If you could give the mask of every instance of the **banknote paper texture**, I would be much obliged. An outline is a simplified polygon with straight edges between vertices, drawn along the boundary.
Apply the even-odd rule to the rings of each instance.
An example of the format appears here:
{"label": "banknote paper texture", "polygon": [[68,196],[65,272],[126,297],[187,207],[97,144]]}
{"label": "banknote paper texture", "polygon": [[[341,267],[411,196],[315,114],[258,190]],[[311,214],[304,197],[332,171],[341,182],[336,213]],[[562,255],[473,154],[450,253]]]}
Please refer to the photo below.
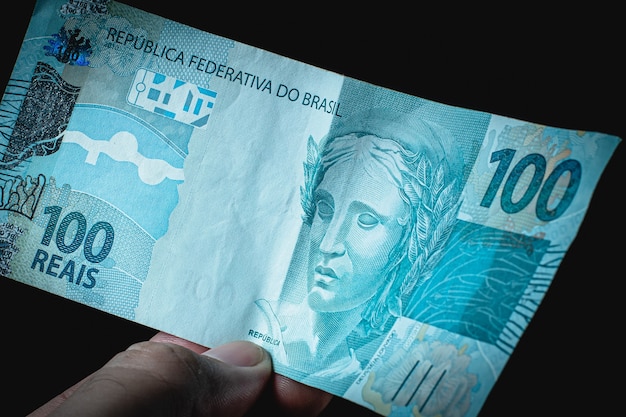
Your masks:
{"label": "banknote paper texture", "polygon": [[115,1],[38,0],[0,109],[0,274],[86,305],[211,347],[235,339],[251,340],[269,350],[279,373],[345,398],[383,415],[476,416],[490,391],[545,294],[584,217],[595,187],[620,138],[601,133],[563,129],[443,104],[382,88],[186,26]]}

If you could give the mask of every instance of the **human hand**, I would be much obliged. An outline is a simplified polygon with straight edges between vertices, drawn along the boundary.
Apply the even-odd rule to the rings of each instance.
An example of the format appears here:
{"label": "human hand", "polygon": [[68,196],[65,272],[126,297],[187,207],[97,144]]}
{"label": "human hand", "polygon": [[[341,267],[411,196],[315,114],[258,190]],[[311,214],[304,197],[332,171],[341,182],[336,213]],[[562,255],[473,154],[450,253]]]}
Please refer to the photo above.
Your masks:
{"label": "human hand", "polygon": [[332,395],[273,373],[270,356],[264,349],[250,342],[238,341],[210,349],[162,332],[145,342],[137,343],[115,356],[101,368],[30,414],[29,417],[75,416],[88,417],[113,416],[119,417],[142,416],[239,416],[266,411],[275,416],[285,415],[312,416],[318,415],[330,402]]}

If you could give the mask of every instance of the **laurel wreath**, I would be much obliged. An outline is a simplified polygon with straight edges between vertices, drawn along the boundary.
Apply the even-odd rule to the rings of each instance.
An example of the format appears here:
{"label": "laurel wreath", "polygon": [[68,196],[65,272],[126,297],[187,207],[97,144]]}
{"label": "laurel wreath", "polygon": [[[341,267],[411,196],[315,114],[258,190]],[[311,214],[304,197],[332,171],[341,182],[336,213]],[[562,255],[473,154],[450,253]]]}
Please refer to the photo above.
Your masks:
{"label": "laurel wreath", "polygon": [[456,178],[447,184],[444,163],[440,163],[431,175],[432,169],[430,161],[425,157],[421,155],[414,175],[405,173],[404,191],[410,201],[411,206],[418,208],[415,226],[411,233],[408,254],[409,260],[413,266],[403,282],[400,291],[404,295],[412,292],[416,285],[430,278],[437,264],[443,256],[446,243],[454,227],[461,203]]}
{"label": "laurel wreath", "polygon": [[313,137],[309,136],[307,144],[307,160],[303,163],[304,173],[304,185],[300,187],[301,203],[304,212],[303,216],[303,220],[306,224],[311,225],[315,212],[315,208],[314,199],[312,193],[315,188],[316,173],[321,162],[318,146]]}

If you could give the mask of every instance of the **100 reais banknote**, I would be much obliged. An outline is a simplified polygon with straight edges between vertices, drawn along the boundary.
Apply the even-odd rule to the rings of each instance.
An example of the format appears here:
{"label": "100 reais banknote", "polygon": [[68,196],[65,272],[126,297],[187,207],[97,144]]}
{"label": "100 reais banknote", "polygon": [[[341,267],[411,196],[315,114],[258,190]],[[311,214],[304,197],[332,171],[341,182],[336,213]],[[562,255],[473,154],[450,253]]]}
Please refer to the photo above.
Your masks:
{"label": "100 reais banknote", "polygon": [[254,341],[271,352],[277,372],[345,398],[384,415],[476,416],[545,294],[584,217],[594,189],[620,139],[610,135],[557,128],[443,104],[372,85],[183,25],[114,1],[38,0],[0,109],[3,118],[0,169],[0,274],[95,308],[211,347],[237,338]]}

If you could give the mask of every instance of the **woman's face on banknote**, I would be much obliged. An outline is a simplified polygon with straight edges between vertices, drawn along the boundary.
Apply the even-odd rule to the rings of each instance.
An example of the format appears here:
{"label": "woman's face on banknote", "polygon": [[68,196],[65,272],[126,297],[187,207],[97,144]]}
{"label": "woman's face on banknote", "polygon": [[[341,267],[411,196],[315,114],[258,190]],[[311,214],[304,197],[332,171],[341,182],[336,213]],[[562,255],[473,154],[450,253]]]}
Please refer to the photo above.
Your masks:
{"label": "woman's face on banknote", "polygon": [[390,253],[401,238],[403,229],[398,220],[405,215],[406,207],[396,186],[387,179],[387,174],[378,163],[369,161],[367,170],[358,158],[351,158],[337,163],[328,170],[315,192],[316,212],[311,228],[311,244],[308,271],[309,304],[313,310],[328,312],[344,311],[357,307],[369,299],[383,282]]}

